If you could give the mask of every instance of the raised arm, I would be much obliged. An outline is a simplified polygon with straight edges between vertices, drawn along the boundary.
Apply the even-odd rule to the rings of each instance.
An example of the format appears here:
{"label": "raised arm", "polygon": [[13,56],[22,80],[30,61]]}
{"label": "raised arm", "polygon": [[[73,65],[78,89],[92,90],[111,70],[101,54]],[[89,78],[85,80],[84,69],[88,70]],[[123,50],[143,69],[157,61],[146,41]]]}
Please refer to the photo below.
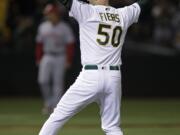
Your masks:
{"label": "raised arm", "polygon": [[94,8],[93,10],[92,5],[88,5],[90,4],[84,2],[80,0],[56,0],[60,3],[65,6],[65,8],[69,11],[69,15],[72,17],[73,17],[77,20],[79,24],[82,23],[84,23],[94,12]]}
{"label": "raised arm", "polygon": [[147,0],[139,0],[136,2],[140,5],[141,9],[144,5],[147,5],[145,4],[149,1]]}
{"label": "raised arm", "polygon": [[73,0],[56,0],[67,8],[66,9],[70,10],[73,2]]}

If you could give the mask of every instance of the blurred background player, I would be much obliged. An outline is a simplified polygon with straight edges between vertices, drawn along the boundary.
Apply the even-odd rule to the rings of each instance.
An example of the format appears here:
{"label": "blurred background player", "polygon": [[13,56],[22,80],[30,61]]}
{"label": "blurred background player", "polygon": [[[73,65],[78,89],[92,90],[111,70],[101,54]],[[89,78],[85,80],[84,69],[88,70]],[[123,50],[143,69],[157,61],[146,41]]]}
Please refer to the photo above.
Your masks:
{"label": "blurred background player", "polygon": [[49,114],[56,105],[61,97],[63,93],[63,84],[65,69],[70,67],[71,65],[73,54],[74,42],[74,38],[70,28],[66,23],[62,21],[61,17],[60,10],[55,4],[49,4],[45,7],[44,11],[44,15],[46,19],[46,21],[42,22],[39,27],[37,36],[36,57],[36,62],[38,66],[39,64],[38,82],[40,86],[42,93],[44,101],[44,106],[42,110],[43,115],[44,114]]}

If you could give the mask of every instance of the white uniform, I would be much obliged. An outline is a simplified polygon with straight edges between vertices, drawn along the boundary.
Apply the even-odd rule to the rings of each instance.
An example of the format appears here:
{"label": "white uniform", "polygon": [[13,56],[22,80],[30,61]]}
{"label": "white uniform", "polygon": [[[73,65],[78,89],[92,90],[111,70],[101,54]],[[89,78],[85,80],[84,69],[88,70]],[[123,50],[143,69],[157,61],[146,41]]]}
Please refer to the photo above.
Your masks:
{"label": "white uniform", "polygon": [[50,21],[45,21],[47,22],[44,22],[40,25],[37,37],[37,42],[43,44],[43,52],[44,54],[39,67],[39,72],[38,81],[40,85],[45,102],[46,107],[54,108],[58,102],[62,95],[63,91],[63,80],[65,68],[66,54],[66,45],[73,42],[73,36],[71,31],[69,27],[63,22],[58,23],[57,25],[53,25]]}
{"label": "white uniform", "polygon": [[71,8],[70,13],[79,23],[80,27],[81,58],[83,67],[82,71],[76,81],[69,89],[63,97],[50,117],[44,125],[39,135],[57,135],[57,129],[62,127],[66,121],[83,108],[89,104],[93,102],[97,102],[99,104],[101,117],[102,128],[107,135],[121,135],[123,134],[119,126],[120,122],[120,111],[121,89],[121,75],[120,71],[121,59],[121,51],[122,47],[128,27],[132,24],[138,21],[140,13],[140,8],[137,3],[123,8],[116,9],[112,7],[108,6],[95,5],[95,6],[83,3],[76,0],[74,0]]}

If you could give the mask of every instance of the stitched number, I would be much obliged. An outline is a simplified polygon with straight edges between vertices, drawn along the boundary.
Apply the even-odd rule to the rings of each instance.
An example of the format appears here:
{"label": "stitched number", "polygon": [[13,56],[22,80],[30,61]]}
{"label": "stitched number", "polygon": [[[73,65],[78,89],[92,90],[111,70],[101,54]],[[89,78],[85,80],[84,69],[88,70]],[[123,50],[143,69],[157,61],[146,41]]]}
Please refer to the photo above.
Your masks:
{"label": "stitched number", "polygon": [[109,33],[104,31],[106,29],[111,29],[111,26],[110,25],[100,24],[99,27],[98,31],[98,35],[104,36],[105,37],[105,41],[100,40],[102,39],[97,39],[97,41],[100,45],[104,45],[104,46],[108,44],[110,38]]}
{"label": "stitched number", "polygon": [[[120,43],[120,39],[122,34],[122,28],[120,26],[116,26],[113,30],[112,29],[111,26],[112,25],[99,24],[98,35],[106,37],[105,38],[105,40],[99,39],[98,37],[97,41],[99,44],[100,45],[106,46],[109,42],[110,38],[111,38],[111,43],[113,47],[118,47]],[[113,32],[108,31],[110,32],[106,32],[109,30],[112,30],[112,31]],[[112,33],[112,36],[110,36],[110,34],[108,33]]]}
{"label": "stitched number", "polygon": [[120,39],[122,34],[122,28],[119,26],[118,26],[114,28],[113,32],[113,36],[111,42],[112,40],[112,46],[114,47],[118,47],[120,43]]}

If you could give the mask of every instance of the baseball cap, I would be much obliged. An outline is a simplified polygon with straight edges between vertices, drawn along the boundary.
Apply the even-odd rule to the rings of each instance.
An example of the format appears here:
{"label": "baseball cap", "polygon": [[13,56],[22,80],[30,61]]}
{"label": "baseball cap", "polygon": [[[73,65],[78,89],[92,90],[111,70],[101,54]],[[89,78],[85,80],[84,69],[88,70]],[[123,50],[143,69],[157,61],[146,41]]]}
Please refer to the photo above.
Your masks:
{"label": "baseball cap", "polygon": [[46,15],[50,13],[52,13],[59,14],[60,12],[59,7],[58,9],[57,5],[53,4],[47,4],[44,10],[44,14]]}

